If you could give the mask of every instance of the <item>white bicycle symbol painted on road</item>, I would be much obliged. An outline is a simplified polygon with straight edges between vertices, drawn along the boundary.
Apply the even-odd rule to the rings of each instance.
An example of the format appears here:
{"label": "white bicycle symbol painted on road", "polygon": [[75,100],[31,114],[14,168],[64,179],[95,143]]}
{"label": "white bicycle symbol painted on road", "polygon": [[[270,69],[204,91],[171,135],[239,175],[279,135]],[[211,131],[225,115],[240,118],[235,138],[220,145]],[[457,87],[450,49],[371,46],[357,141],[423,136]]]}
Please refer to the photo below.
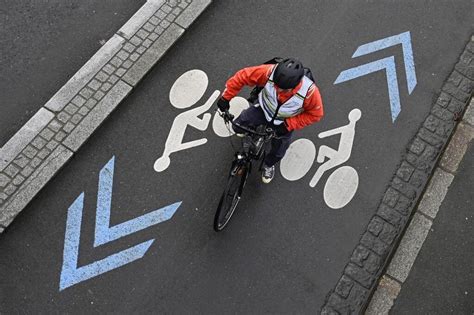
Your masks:
{"label": "white bicycle symbol painted on road", "polygon": [[[290,181],[296,181],[304,177],[312,167],[315,159],[320,165],[309,183],[310,187],[316,187],[325,172],[338,167],[328,178],[324,187],[324,200],[331,209],[339,209],[350,203],[358,188],[359,178],[357,171],[352,166],[340,166],[350,159],[354,140],[356,122],[360,119],[362,114],[360,110],[355,108],[348,114],[349,124],[319,133],[318,137],[322,139],[335,135],[340,135],[340,142],[337,150],[321,144],[316,157],[316,148],[313,142],[308,139],[302,138],[294,141],[290,146],[285,156],[280,163],[280,171],[283,177]],[[216,90],[204,104],[181,113],[175,118],[166,141],[164,152],[154,163],[154,171],[163,172],[168,168],[171,162],[171,154],[198,146],[206,144],[208,140],[204,138],[183,143],[185,132],[188,126],[204,131],[208,128],[212,115],[207,113],[220,95],[220,91]],[[171,104],[176,108],[181,109],[190,108],[199,102],[206,92],[208,85],[208,77],[204,71],[195,69],[186,72],[175,81],[170,91],[169,99]],[[222,119],[216,113],[212,123],[212,128],[219,137],[227,137],[232,135],[227,129]],[[242,111],[250,106],[246,99],[236,96],[231,102],[230,112],[237,117]]]}
{"label": "white bicycle symbol painted on road", "polygon": [[[340,139],[338,151],[324,145],[320,146],[317,157],[316,156],[316,149],[313,142],[304,138],[294,141],[290,146],[286,154],[280,163],[280,170],[283,177],[290,181],[295,181],[300,179],[308,173],[316,157],[316,161],[321,164],[316,171],[309,184],[311,187],[315,187],[325,172],[338,166],[349,160],[352,150],[355,133],[355,124],[361,117],[361,111],[358,109],[354,109],[348,114],[349,122],[347,125],[320,133],[317,137],[324,138],[335,135],[340,134]],[[354,196],[358,186],[359,179],[357,171],[352,166],[343,166],[336,169],[329,177],[324,188],[324,199],[326,203],[330,208],[337,209],[344,207]]]}

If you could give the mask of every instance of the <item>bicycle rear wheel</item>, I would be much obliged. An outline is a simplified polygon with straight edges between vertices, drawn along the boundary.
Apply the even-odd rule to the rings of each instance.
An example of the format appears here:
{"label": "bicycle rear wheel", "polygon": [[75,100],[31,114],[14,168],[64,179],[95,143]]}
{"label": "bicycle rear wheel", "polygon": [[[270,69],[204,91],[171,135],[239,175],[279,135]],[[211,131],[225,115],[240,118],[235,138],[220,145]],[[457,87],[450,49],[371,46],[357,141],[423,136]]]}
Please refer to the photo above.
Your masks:
{"label": "bicycle rear wheel", "polygon": [[221,231],[225,228],[233,214],[240,200],[243,188],[245,184],[248,175],[249,169],[248,165],[234,165],[230,173],[226,187],[222,195],[218,205],[214,220],[214,230],[217,232]]}

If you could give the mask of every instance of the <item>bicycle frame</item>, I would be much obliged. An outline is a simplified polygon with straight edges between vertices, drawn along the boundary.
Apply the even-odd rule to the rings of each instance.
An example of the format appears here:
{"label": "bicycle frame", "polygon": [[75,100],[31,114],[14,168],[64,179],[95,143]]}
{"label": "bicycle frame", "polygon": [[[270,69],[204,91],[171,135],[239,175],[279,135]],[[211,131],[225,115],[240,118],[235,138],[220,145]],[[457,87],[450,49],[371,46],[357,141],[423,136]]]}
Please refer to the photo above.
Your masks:
{"label": "bicycle frame", "polygon": [[[249,128],[238,124],[233,121],[234,116],[227,111],[223,113],[219,111],[219,114],[224,120],[226,124],[232,123],[232,125],[245,132],[245,137],[242,142],[242,150],[236,152],[228,178],[228,182],[219,202],[214,221],[214,230],[218,232],[226,226],[234,212],[241,198],[242,193],[248,177],[251,171],[254,160],[261,160],[263,165],[265,153],[264,145],[273,138],[275,137],[275,131],[267,126],[259,126],[256,131]],[[236,181],[238,181],[238,186],[233,186]]]}
{"label": "bicycle frame", "polygon": [[[227,111],[220,115],[226,123],[231,123],[235,127],[241,130],[245,131],[245,137],[243,144],[244,154],[247,155],[250,160],[259,160],[264,153],[264,145],[272,139],[276,137],[275,131],[271,128],[263,125],[259,126],[254,130],[248,127],[238,124],[233,121],[234,116]],[[260,129],[265,128],[263,131]],[[247,143],[244,142],[247,140]]]}

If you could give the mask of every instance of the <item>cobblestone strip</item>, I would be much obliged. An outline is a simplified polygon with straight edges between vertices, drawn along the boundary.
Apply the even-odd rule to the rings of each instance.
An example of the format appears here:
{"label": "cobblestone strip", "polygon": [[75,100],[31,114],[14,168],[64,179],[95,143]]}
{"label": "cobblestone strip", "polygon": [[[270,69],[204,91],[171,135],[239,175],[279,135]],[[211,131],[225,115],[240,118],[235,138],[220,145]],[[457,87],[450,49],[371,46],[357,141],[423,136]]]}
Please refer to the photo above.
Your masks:
{"label": "cobblestone strip", "polygon": [[[329,294],[321,310],[321,314],[359,314],[364,312],[377,285],[378,281],[396,249],[397,245],[411,218],[433,171],[472,95],[474,86],[474,35],[468,43],[453,71],[443,85],[441,93],[432,108],[430,113],[407,148],[407,152],[383,197],[374,215],[368,225],[335,287]],[[393,288],[393,282],[384,278],[382,289],[392,294],[397,291],[396,284]],[[425,225],[426,215],[418,215],[420,225]],[[457,127],[463,128],[464,122]],[[471,108],[466,112],[472,112]]]}
{"label": "cobblestone strip", "polygon": [[387,269],[386,273],[381,279],[368,307],[366,314],[369,315],[388,314],[405,282],[427,236],[436,217],[438,211],[457,172],[457,169],[467,149],[470,142],[474,140],[474,99],[472,99],[467,109],[462,120],[457,127],[448,145],[441,158],[441,160],[433,175],[412,219]]}
{"label": "cobblestone strip", "polygon": [[0,150],[0,234],[42,188],[72,156],[145,75],[211,2],[211,0],[149,0],[37,113],[34,117],[17,132]]}

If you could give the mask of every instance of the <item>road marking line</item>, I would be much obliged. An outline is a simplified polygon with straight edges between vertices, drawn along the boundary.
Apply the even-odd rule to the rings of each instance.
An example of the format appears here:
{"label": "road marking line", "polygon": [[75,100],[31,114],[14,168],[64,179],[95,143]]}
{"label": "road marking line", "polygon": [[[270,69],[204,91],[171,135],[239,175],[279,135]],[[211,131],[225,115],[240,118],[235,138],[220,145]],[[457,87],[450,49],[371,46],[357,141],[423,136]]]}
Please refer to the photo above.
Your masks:
{"label": "road marking line", "polygon": [[[78,266],[78,258],[79,252],[85,193],[83,191],[71,205],[68,210],[63,255],[63,262],[60,276],[59,289],[61,291],[69,287],[79,283],[130,263],[143,257],[151,245],[155,241],[153,239],[146,241],[115,253],[100,260],[94,261],[86,265]],[[182,203],[181,201],[169,205],[118,224],[111,226],[110,221],[114,171],[115,156],[113,156],[101,170],[99,174],[96,213],[96,220],[94,240],[94,247],[100,246],[168,220],[173,216]]]}

